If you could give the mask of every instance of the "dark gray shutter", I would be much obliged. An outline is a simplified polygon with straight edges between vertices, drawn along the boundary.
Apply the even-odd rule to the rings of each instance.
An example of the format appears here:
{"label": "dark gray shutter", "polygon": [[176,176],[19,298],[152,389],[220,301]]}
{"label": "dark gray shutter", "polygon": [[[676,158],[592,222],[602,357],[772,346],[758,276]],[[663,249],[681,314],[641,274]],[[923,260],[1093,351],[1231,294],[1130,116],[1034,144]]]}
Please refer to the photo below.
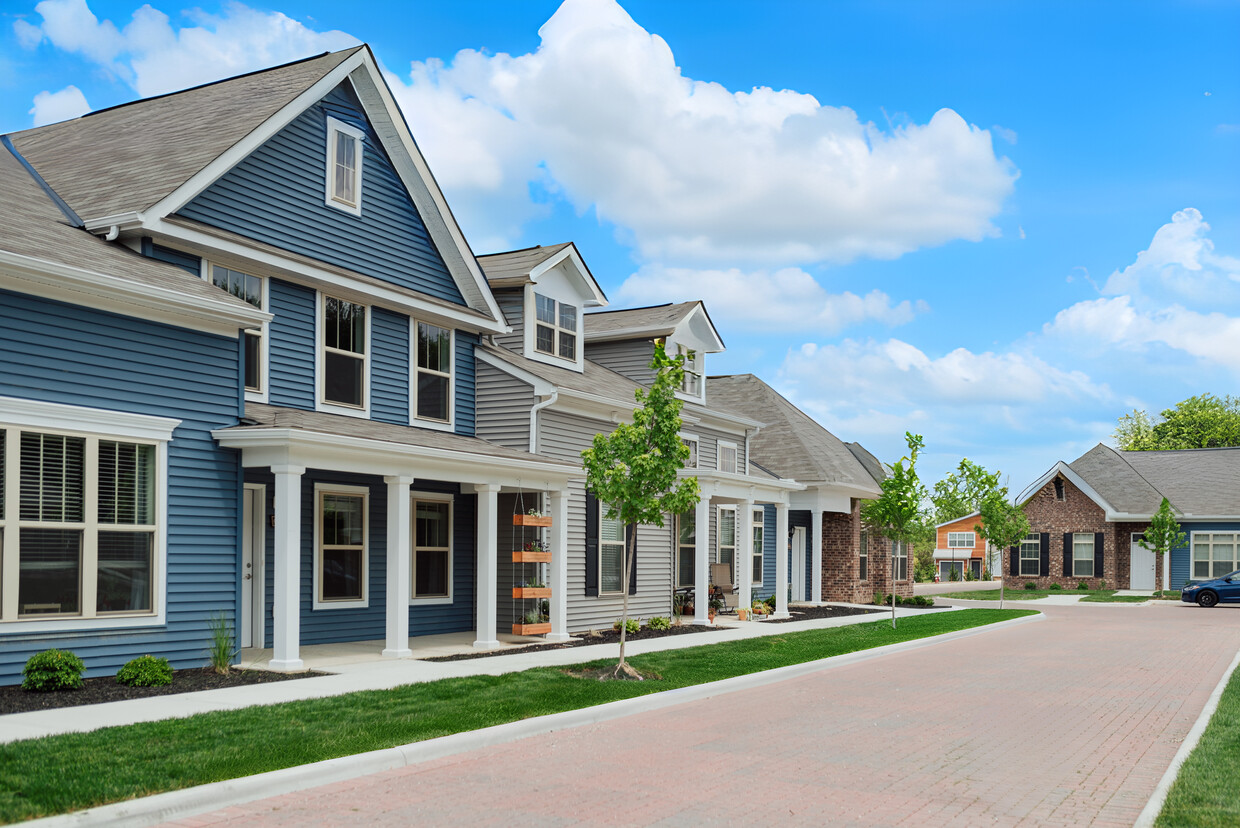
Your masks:
{"label": "dark gray shutter", "polygon": [[1073,577],[1073,533],[1064,533],[1063,538],[1064,573],[1065,577]]}
{"label": "dark gray shutter", "polygon": [[1105,533],[1095,533],[1094,538],[1094,578],[1103,578]]}
{"label": "dark gray shutter", "polygon": [[633,545],[633,558],[628,591],[630,595],[637,595],[637,583],[638,567],[636,539],[637,529],[636,524],[630,524],[626,526],[626,555],[631,542]]}
{"label": "dark gray shutter", "polygon": [[1019,546],[1012,546],[1010,549],[1009,575],[1016,576],[1020,574],[1020,565]]}
{"label": "dark gray shutter", "polygon": [[[585,596],[598,596],[599,592],[599,553],[598,543],[599,535],[599,502],[591,491],[587,490],[586,494],[585,565]],[[565,551],[557,550],[557,554],[565,554]]]}
{"label": "dark gray shutter", "polygon": [[1043,558],[1049,558],[1049,538],[1050,536],[1048,532],[1042,532],[1039,536],[1039,543],[1040,553]]}
{"label": "dark gray shutter", "polygon": [[1040,544],[1039,576],[1044,577],[1049,576],[1049,561],[1050,557],[1048,545]]}

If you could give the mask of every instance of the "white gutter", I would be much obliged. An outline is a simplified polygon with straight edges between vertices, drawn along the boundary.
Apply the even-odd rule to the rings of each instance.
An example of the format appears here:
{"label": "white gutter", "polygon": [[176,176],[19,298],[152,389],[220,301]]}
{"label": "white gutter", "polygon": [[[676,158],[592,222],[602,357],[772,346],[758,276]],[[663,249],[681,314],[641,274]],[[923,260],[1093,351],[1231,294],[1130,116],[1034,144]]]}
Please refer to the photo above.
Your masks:
{"label": "white gutter", "polygon": [[550,394],[530,408],[530,420],[529,451],[532,455],[537,453],[537,416],[539,411],[544,408],[555,403],[558,400],[559,392],[558,388],[553,388]]}

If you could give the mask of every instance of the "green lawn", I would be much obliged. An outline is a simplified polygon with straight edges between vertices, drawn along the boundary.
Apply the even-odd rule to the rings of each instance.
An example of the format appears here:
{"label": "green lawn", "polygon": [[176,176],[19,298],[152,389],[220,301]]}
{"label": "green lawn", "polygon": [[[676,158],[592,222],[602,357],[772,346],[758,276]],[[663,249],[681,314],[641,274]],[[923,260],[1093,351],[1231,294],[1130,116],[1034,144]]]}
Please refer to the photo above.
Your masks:
{"label": "green lawn", "polygon": [[576,668],[541,668],[507,675],[458,678],[336,697],[198,715],[191,718],[139,724],[81,734],[69,734],[0,745],[0,823],[67,812],[146,795],[265,772],[652,693],[994,623],[1027,615],[1032,611],[973,609],[901,619],[895,631],[886,620],[659,652],[630,659],[641,671],[661,678],[642,682],[601,682],[570,675]]}
{"label": "green lawn", "polygon": [[[1068,595],[1081,596],[1084,602],[1103,602],[1136,603],[1152,600],[1145,596],[1116,596],[1114,590],[1082,590],[1074,589],[1046,590],[1036,589],[1032,590],[1007,588],[1004,592],[1004,600],[1033,600],[1047,597]],[[999,601],[1001,591],[994,589],[964,592],[940,593],[933,597],[938,597],[969,600]]]}
{"label": "green lawn", "polygon": [[1240,824],[1240,798],[1236,794],[1236,779],[1240,777],[1240,670],[1231,677],[1220,699],[1220,703],[1201,739],[1182,767],[1156,822],[1157,827],[1229,828]]}

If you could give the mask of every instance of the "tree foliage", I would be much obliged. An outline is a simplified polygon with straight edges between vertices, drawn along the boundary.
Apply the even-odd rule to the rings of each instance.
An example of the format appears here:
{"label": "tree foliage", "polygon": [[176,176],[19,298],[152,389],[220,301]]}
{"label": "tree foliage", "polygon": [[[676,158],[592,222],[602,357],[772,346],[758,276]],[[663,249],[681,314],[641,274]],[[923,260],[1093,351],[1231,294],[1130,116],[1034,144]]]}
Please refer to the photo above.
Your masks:
{"label": "tree foliage", "polygon": [[936,523],[944,523],[980,510],[982,501],[999,487],[999,472],[990,473],[980,465],[963,458],[955,471],[950,473],[934,485],[931,497],[934,508],[934,519]]}
{"label": "tree foliage", "polygon": [[[928,521],[926,506],[927,492],[917,475],[915,465],[918,454],[924,447],[923,436],[905,432],[909,453],[891,466],[890,474],[880,483],[881,493],[878,498],[865,502],[861,509],[861,519],[873,530],[891,541],[906,546],[925,537]],[[895,600],[893,587],[892,607],[893,611],[892,622],[895,627]]]}
{"label": "tree foliage", "polygon": [[1227,396],[1217,397],[1211,394],[1203,394],[1183,400],[1173,408],[1164,410],[1155,424],[1144,410],[1135,410],[1119,418],[1113,436],[1120,449],[1133,451],[1154,450],[1170,450],[1240,446],[1240,397]]}
{"label": "tree foliage", "polygon": [[[1021,542],[1030,531],[1030,525],[1026,516],[1022,510],[1008,500],[1006,487],[993,489],[980,505],[980,523],[975,526],[975,530],[991,545],[1000,550],[1000,572],[1005,551]],[[1000,601],[1002,609],[1004,580],[1001,580]]]}
{"label": "tree foliage", "polygon": [[[581,452],[587,485],[605,507],[607,519],[619,519],[626,525],[650,525],[663,527],[665,513],[679,514],[691,509],[701,499],[697,477],[677,478],[691,452],[680,437],[682,401],[675,395],[683,380],[683,357],[669,358],[659,343],[650,366],[656,373],[650,389],[637,389],[634,396],[638,404],[631,423],[621,423],[609,435],[595,434],[592,447]],[[623,603],[619,660],[615,674],[641,678],[624,662],[629,588],[635,551],[636,533],[631,533],[626,552],[622,587]]]}
{"label": "tree foliage", "polygon": [[1168,500],[1163,497],[1159,510],[1152,516],[1149,526],[1145,531],[1143,538],[1139,543],[1145,548],[1159,555],[1166,555],[1173,549],[1183,545],[1186,539],[1185,534],[1176,520]]}

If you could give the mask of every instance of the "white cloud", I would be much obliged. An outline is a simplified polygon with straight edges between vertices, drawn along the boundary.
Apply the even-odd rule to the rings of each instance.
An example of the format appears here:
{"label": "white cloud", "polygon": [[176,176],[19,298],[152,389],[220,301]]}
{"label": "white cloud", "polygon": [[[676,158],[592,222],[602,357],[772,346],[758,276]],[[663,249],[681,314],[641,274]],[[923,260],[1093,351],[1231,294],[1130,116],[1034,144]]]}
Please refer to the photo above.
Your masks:
{"label": "white cloud", "polygon": [[1111,274],[1101,291],[1105,295],[1130,295],[1162,301],[1171,296],[1214,304],[1225,298],[1233,301],[1240,297],[1240,259],[1218,254],[1207,234],[1210,228],[1199,211],[1192,207],[1174,213],[1171,221],[1156,231],[1148,249],[1138,253],[1134,263]]}
{"label": "white cloud", "polygon": [[33,101],[34,107],[29,111],[33,116],[33,126],[40,126],[78,117],[90,111],[90,107],[83,93],[75,85],[70,85],[57,92],[42,91],[36,95]]}
{"label": "white cloud", "polygon": [[821,105],[811,94],[765,88],[740,91],[683,76],[666,41],[642,29],[613,0],[567,0],[540,30],[541,44],[536,52],[517,56],[462,50],[450,63],[414,62],[407,81],[392,84],[431,163],[457,205],[495,198],[516,208],[482,230],[482,235],[508,236],[530,217],[530,185],[566,198],[580,212],[591,209],[629,234],[643,257],[684,265],[757,264],[768,267],[814,261],[843,262],[862,256],[892,258],[918,248],[959,239],[978,240],[998,232],[990,221],[1013,188],[1017,173],[1006,159],[995,157],[990,133],[969,125],[951,109],[940,110],[925,125],[909,124],[882,131],[847,108]]}
{"label": "white cloud", "polygon": [[614,294],[617,304],[645,304],[707,298],[709,311],[719,324],[741,326],[750,331],[813,331],[827,336],[869,320],[892,326],[910,322],[916,313],[929,310],[924,302],[912,303],[906,300],[894,305],[888,295],[876,289],[862,296],[847,291],[841,294],[829,294],[810,274],[798,268],[784,268],[776,271],[702,270],[646,265],[627,279]]}
{"label": "white cloud", "polygon": [[1111,299],[1103,298],[1078,303],[1058,313],[1053,321],[1044,327],[1048,335],[1075,339],[1086,345],[1101,343],[1127,349],[1139,349],[1151,344],[1160,344],[1240,372],[1240,319],[1219,312],[1201,313],[1176,305],[1155,310],[1141,311],[1134,308],[1132,297],[1123,296]]}

